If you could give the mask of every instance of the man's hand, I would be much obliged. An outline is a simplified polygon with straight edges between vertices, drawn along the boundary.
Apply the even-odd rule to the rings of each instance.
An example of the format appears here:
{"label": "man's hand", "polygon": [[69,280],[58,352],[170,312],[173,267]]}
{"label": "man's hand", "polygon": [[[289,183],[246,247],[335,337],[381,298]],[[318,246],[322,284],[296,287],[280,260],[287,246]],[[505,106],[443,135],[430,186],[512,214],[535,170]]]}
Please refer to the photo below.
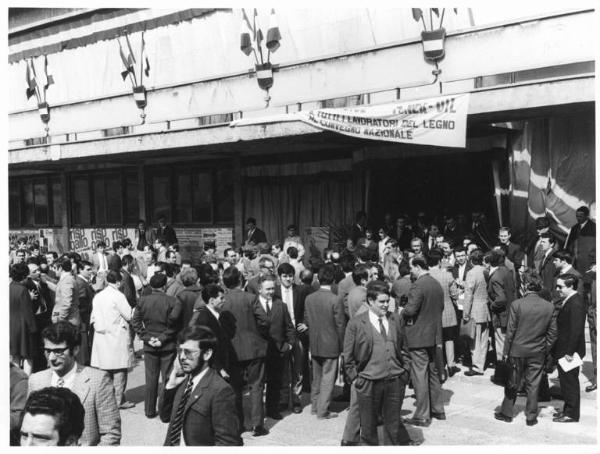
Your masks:
{"label": "man's hand", "polygon": [[465,323],[469,322],[470,318],[470,316],[465,314],[463,316],[463,320]]}
{"label": "man's hand", "polygon": [[302,333],[308,330],[308,327],[303,323],[299,323],[296,328],[299,333]]}
{"label": "man's hand", "polygon": [[179,358],[175,358],[174,365],[168,380],[166,384],[166,389],[172,389],[178,386],[185,380],[186,376],[182,368],[180,363]]}
{"label": "man's hand", "polygon": [[230,378],[230,375],[224,370],[226,369],[221,369],[219,372],[223,379],[229,382]]}
{"label": "man's hand", "polygon": [[564,356],[567,361],[567,362],[571,362],[573,360],[573,356],[566,354],[564,355],[566,356]]}

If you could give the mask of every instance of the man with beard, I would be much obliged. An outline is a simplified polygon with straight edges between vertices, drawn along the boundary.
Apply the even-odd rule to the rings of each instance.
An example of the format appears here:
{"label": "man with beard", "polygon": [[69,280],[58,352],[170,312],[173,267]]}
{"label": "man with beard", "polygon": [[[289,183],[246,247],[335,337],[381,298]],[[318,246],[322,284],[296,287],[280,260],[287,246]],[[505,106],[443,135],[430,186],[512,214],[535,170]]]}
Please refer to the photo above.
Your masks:
{"label": "man with beard", "polygon": [[217,340],[213,332],[205,326],[186,327],[179,336],[178,358],[165,386],[164,404],[161,410],[161,420],[165,422],[170,421],[164,446],[242,446],[236,411],[234,391],[211,366],[213,354],[217,347]]}

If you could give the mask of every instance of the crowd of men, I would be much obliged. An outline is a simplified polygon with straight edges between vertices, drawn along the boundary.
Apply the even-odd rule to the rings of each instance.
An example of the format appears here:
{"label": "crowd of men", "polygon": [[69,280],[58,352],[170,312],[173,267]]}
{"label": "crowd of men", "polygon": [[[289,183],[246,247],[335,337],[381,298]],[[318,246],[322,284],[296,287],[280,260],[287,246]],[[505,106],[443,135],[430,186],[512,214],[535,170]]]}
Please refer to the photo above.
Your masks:
{"label": "crowd of men", "polygon": [[[417,445],[421,441],[411,440],[404,424],[429,427],[433,419],[446,420],[441,385],[459,372],[472,377],[481,376],[488,366],[496,369],[492,380],[505,387],[505,398],[494,418],[511,423],[516,395],[527,394],[526,425],[537,424],[537,402],[551,399],[547,375],[557,367],[564,407],[552,419],[559,423],[579,421],[579,371],[585,351],[584,326],[587,313],[595,374],[596,361],[595,224],[582,206],[563,246],[550,231],[547,217],[536,219],[536,235],[526,246],[513,243],[510,228],[502,227],[492,236],[481,213],[474,213],[469,224],[463,216],[446,216],[443,225],[428,221],[422,212],[411,223],[407,217],[386,215],[378,229],[367,225],[367,213],[359,212],[345,244],[309,256],[295,225],[289,225],[284,240],[270,243],[253,218],[248,218],[243,247],[229,247],[218,257],[214,245],[206,244],[199,264],[181,258],[175,230],[162,217],[155,229],[140,220],[134,238],[113,242],[110,253],[100,240],[88,260],[76,253],[41,252],[39,245],[21,239],[10,255],[11,444],[119,445],[121,437],[120,410],[136,405],[125,398],[128,372],[141,353],[145,370],[144,416],[169,423],[164,445],[242,445],[241,433],[249,429],[256,438],[268,434],[264,417],[280,420],[287,411],[302,413],[302,393],[310,393],[311,414],[321,421],[339,416],[330,410],[331,399],[350,402],[341,445]],[[417,407],[409,420],[400,417],[406,386],[414,388]],[[143,353],[133,350],[136,335],[143,343]],[[243,395],[248,391],[249,418],[245,417]],[[344,381],[342,393],[334,397],[335,384]],[[384,424],[383,440],[378,439],[377,425]],[[596,390],[595,377],[587,392]]]}

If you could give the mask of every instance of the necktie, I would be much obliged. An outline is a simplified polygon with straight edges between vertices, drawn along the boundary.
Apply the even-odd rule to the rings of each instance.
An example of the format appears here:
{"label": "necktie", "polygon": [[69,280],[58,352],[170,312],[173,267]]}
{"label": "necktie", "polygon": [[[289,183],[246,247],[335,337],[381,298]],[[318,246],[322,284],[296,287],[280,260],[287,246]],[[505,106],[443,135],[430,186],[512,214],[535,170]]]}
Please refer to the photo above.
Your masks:
{"label": "necktie", "polygon": [[270,301],[267,301],[266,303],[267,311],[267,315],[270,315],[271,313],[271,308]]}
{"label": "necktie", "polygon": [[192,376],[188,376],[188,381],[178,406],[176,414],[171,426],[171,430],[169,439],[171,446],[178,446],[180,442],[181,433],[183,425],[183,418],[184,414],[185,406],[190,395],[193,387],[193,383]]}
{"label": "necktie", "polygon": [[385,341],[387,342],[387,334],[383,323],[382,318],[379,318],[379,323],[380,333],[384,340]]}
{"label": "necktie", "polygon": [[63,378],[62,377],[58,379],[57,383],[57,387],[61,388],[64,387],[64,382],[65,382]]}

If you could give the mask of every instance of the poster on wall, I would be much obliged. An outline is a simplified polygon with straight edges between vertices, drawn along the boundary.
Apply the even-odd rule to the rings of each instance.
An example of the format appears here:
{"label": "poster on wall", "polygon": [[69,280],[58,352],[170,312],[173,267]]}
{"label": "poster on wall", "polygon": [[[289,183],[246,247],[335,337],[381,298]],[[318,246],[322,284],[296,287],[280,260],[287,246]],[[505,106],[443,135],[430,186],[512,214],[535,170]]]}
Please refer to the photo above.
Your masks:
{"label": "poster on wall", "polygon": [[213,243],[216,247],[216,253],[217,257],[223,257],[223,253],[233,240],[233,228],[212,228],[186,229],[182,228],[180,229],[175,229],[180,248],[180,252],[182,259],[191,260],[193,264],[200,261],[206,243]]}
{"label": "poster on wall", "polygon": [[79,253],[85,259],[89,259],[96,247],[97,241],[102,241],[106,244],[106,248],[110,249],[115,241],[120,241],[126,238],[134,239],[135,233],[135,228],[128,228],[123,227],[119,228],[73,228],[69,230],[69,250]]}
{"label": "poster on wall", "polygon": [[25,238],[28,246],[29,246],[35,242],[39,243],[42,253],[49,251],[58,251],[59,248],[55,240],[57,235],[54,229],[11,229],[9,232],[9,245],[16,247],[17,243],[20,239]]}

